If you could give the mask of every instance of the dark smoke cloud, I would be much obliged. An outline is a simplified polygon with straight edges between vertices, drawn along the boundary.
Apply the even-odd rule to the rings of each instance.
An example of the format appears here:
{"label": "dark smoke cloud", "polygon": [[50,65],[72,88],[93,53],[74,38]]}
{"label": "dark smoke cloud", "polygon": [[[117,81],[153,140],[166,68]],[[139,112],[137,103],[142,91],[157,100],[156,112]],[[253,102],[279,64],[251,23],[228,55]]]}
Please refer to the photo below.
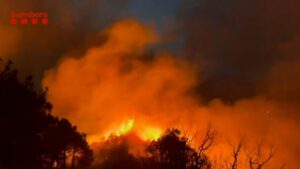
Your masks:
{"label": "dark smoke cloud", "polygon": [[[12,58],[22,72],[34,74],[38,81],[45,70],[53,66],[61,56],[75,49],[82,51],[95,43],[100,43],[104,40],[90,41],[87,44],[84,38],[96,36],[96,32],[116,20],[128,15],[128,12],[126,8],[128,1],[126,0],[83,0],[51,0],[47,1],[33,0],[0,0],[0,34],[1,38],[0,57],[5,58]],[[21,26],[22,25],[15,26],[9,25],[9,20],[11,12],[31,12],[47,12],[49,16],[49,24],[44,26],[40,25],[35,26],[31,25]]]}
{"label": "dark smoke cloud", "polygon": [[[274,94],[272,84],[276,84],[277,88],[284,85],[288,88],[290,85],[286,84],[282,84],[284,79],[289,79],[288,83],[293,85],[299,80],[299,76],[291,77],[290,72],[296,68],[286,66],[287,63],[300,62],[295,58],[299,57],[297,50],[300,46],[299,39],[300,13],[298,8],[300,4],[300,1],[294,0],[288,0],[284,1],[276,0],[201,0],[188,0],[183,2],[182,9],[179,17],[180,29],[185,39],[185,52],[196,60],[200,60],[204,64],[203,73],[206,75],[199,89],[203,97],[208,100],[215,98],[221,98],[227,101],[234,101],[238,99],[250,97],[270,91]],[[281,71],[278,65],[285,61],[285,66],[282,65],[281,80],[277,78],[273,71]],[[283,91],[280,93],[288,97],[296,97],[293,92],[287,93]],[[272,74],[272,83],[265,81]],[[261,88],[266,82],[269,90],[265,88]],[[296,91],[299,93],[300,89],[297,87]]]}

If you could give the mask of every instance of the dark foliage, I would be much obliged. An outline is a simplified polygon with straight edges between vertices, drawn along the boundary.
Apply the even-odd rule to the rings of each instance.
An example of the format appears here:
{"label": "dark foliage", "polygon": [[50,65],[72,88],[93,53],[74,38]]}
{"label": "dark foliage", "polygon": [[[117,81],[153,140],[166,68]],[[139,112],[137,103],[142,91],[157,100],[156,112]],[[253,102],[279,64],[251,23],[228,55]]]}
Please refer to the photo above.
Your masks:
{"label": "dark foliage", "polygon": [[143,156],[135,156],[131,154],[129,148],[125,140],[114,138],[106,142],[113,142],[113,144],[109,146],[105,146],[106,148],[99,156],[102,160],[92,169],[210,169],[211,167],[210,162],[205,154],[192,148],[188,145],[187,138],[180,136],[180,131],[176,129],[166,130],[166,133],[162,136],[156,141],[151,142],[146,148],[146,154]]}
{"label": "dark foliage", "polygon": [[194,169],[211,168],[210,162],[206,156],[202,153],[197,151],[189,146],[187,142],[187,138],[183,137],[180,137],[180,131],[176,129],[169,130],[157,141],[152,142],[150,146],[148,146],[147,150],[151,155],[149,164],[146,168],[169,169]]}
{"label": "dark foliage", "polygon": [[[92,161],[92,153],[85,139],[85,135],[77,131],[77,130],[67,119],[59,119],[51,115],[50,113],[52,105],[47,101],[46,97],[47,91],[37,92],[32,82],[32,77],[25,78],[25,81],[21,82],[18,77],[18,71],[12,68],[12,63],[10,62],[5,65],[0,64],[0,131],[1,135],[0,144],[0,168],[11,169],[37,169],[48,168],[46,169],[57,168],[62,169],[68,166],[74,168],[81,166],[82,168],[88,166]],[[66,162],[68,158],[72,159],[70,165]]]}
{"label": "dark foliage", "polygon": [[[1,136],[0,143],[0,169],[95,169],[212,169],[211,162],[206,155],[206,151],[210,148],[214,140],[214,131],[209,127],[197,149],[192,147],[188,143],[188,139],[181,136],[180,131],[176,129],[169,129],[156,141],[151,142],[146,148],[145,155],[141,156],[134,156],[130,150],[129,145],[125,136],[109,139],[107,145],[103,144],[104,150],[101,154],[100,161],[97,161],[95,165],[91,166],[93,159],[93,153],[86,141],[86,136],[78,131],[76,127],[70,123],[67,119],[60,119],[50,114],[52,106],[46,99],[47,91],[37,91],[32,82],[32,77],[27,77],[23,82],[19,80],[17,70],[12,68],[12,63],[10,62],[4,66],[0,59],[0,132]],[[262,157],[262,151],[260,145],[256,153],[252,154],[248,154],[249,168],[254,169],[262,169],[265,165],[275,154],[271,150],[267,157]],[[242,146],[242,141],[237,146],[232,145],[233,150],[232,154],[233,158],[232,162],[226,168],[238,169],[239,157]]]}
{"label": "dark foliage", "polygon": [[95,166],[95,169],[141,169],[142,167],[142,165],[141,160],[135,157],[131,154],[129,153],[129,149],[127,145],[123,143],[121,143],[121,144],[113,146],[110,150],[106,151],[104,157],[103,161],[99,164]]}

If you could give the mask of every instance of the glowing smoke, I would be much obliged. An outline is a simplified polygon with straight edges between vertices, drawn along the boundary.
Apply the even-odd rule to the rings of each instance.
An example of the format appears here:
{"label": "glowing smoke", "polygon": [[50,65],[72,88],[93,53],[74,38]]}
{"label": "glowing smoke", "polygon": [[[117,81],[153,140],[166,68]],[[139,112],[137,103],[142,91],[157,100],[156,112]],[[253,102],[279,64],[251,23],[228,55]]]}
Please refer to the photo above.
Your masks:
{"label": "glowing smoke", "polygon": [[[278,165],[288,161],[291,166],[297,166],[297,156],[299,152],[299,137],[292,132],[300,126],[294,120],[280,116],[280,112],[287,110],[287,105],[261,96],[237,101],[232,105],[227,105],[217,99],[213,100],[207,105],[203,105],[193,95],[194,87],[198,84],[197,69],[186,61],[177,59],[164,52],[153,54],[150,58],[147,52],[147,46],[156,43],[159,39],[153,30],[133,20],[127,20],[115,24],[110,28],[102,32],[107,37],[107,41],[101,46],[89,49],[82,57],[78,58],[67,56],[57,66],[46,73],[43,84],[49,87],[49,99],[54,105],[54,113],[59,116],[68,118],[82,130],[88,134],[90,142],[96,141],[110,133],[122,134],[133,130],[142,137],[152,132],[160,132],[171,126],[177,127],[183,130],[187,128],[191,132],[211,122],[222,135],[214,153],[215,158],[222,158],[230,153],[224,146],[224,138],[238,139],[242,134],[249,138],[249,143],[254,143],[258,140],[262,140],[268,144],[274,144],[280,152],[276,157],[281,160],[274,160],[274,165]],[[289,111],[297,111],[294,107]]]}

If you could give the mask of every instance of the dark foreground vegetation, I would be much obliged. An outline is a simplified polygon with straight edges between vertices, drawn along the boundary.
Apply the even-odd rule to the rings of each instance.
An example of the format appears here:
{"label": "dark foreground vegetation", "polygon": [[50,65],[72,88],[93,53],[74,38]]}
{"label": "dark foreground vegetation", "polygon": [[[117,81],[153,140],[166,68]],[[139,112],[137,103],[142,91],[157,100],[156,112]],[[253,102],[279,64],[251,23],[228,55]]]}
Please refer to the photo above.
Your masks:
{"label": "dark foreground vegetation", "polygon": [[97,163],[92,169],[207,169],[212,168],[211,164],[204,152],[207,147],[205,146],[209,146],[211,140],[207,140],[206,145],[204,145],[203,149],[198,151],[192,148],[188,144],[188,140],[184,137],[180,137],[180,131],[176,129],[171,129],[166,132],[159,140],[153,142],[146,145],[145,155],[139,156],[133,155],[134,153],[130,152],[130,147],[125,138],[120,137],[114,138],[108,141],[112,142],[113,146],[102,152],[101,155],[103,160],[98,164]]}
{"label": "dark foreground vegetation", "polygon": [[88,168],[92,161],[92,152],[87,143],[84,134],[77,131],[76,127],[71,124],[67,119],[60,119],[50,114],[52,105],[46,99],[46,91],[37,92],[33,84],[31,77],[26,77],[24,81],[19,80],[17,70],[12,68],[12,63],[0,63],[0,131],[1,135],[0,144],[0,169],[32,169],[73,168]]}
{"label": "dark foreground vegetation", "polygon": [[[145,150],[144,155],[140,156],[133,155],[128,144],[124,140],[112,139],[107,141],[115,141],[115,143],[104,152],[100,153],[100,161],[93,161],[95,157],[86,140],[85,134],[79,132],[75,126],[70,123],[67,119],[60,119],[50,114],[52,105],[46,100],[47,91],[43,90],[37,91],[33,84],[31,77],[26,77],[23,81],[19,80],[17,70],[12,68],[12,62],[5,64],[1,60],[0,67],[0,131],[1,135],[0,144],[0,169],[210,169],[214,168],[235,169],[240,168],[239,163],[239,158],[243,144],[232,145],[232,157],[226,165],[219,167],[214,165],[209,159],[206,153],[211,146],[214,140],[214,130],[208,129],[199,145],[195,149],[190,146],[187,138],[183,137],[178,129],[170,129],[156,141],[151,142],[144,146]],[[263,169],[272,157],[274,153],[271,151],[267,156],[262,157],[260,152],[248,155],[247,168],[254,169]]]}
{"label": "dark foreground vegetation", "polygon": [[[262,169],[269,168],[268,164],[274,154],[273,149],[265,150],[262,145],[257,145],[256,151],[247,154],[246,161],[244,157],[242,162],[241,154],[245,151],[244,142],[240,141],[236,144],[230,144],[232,150],[227,160],[219,162],[209,159],[209,150],[212,146],[215,140],[215,132],[210,126],[196,145],[192,147],[190,145],[191,140],[188,139],[181,134],[179,130],[175,129],[168,129],[157,141],[153,141],[145,145],[145,151],[143,155],[137,155],[132,151],[132,145],[126,136],[113,137],[107,141],[107,145],[103,145],[103,150],[99,152],[95,152],[96,157],[100,156],[100,160],[93,165],[92,169],[241,169]],[[286,165],[282,165],[276,169],[283,169]],[[133,146],[139,145],[138,144],[134,144]]]}

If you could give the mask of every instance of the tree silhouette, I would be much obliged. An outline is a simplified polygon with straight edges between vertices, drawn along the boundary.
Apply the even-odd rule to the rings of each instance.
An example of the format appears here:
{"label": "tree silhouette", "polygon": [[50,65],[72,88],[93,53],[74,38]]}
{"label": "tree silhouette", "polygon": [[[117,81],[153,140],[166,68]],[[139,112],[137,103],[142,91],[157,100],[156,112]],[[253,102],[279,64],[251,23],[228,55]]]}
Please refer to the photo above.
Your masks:
{"label": "tree silhouette", "polygon": [[146,150],[151,154],[151,162],[148,168],[167,169],[193,169],[210,168],[210,164],[208,159],[202,152],[198,152],[187,144],[188,139],[184,137],[180,137],[180,131],[176,129],[170,129],[157,141],[152,142]]}
{"label": "tree silhouette", "polygon": [[[258,144],[257,147],[257,151],[252,154],[247,154],[248,158],[249,166],[250,169],[261,169],[265,168],[265,165],[272,159],[274,155],[274,150],[272,146],[267,154],[264,153],[262,149],[263,149],[262,144]],[[284,168],[285,165],[284,165],[280,168]]]}
{"label": "tree silhouette", "polygon": [[89,166],[93,160],[92,155],[93,155],[85,139],[85,135],[78,132],[76,127],[72,125],[69,121],[65,119],[60,119],[54,118],[52,123],[48,127],[43,135],[43,139],[45,147],[46,152],[44,158],[47,162],[48,167],[54,166],[57,168],[67,168],[67,160],[71,158],[71,163],[68,165],[72,168],[75,168],[76,164],[82,168]]}
{"label": "tree silhouette", "polygon": [[[213,144],[215,137],[215,132],[210,126],[204,134],[197,146],[192,147],[189,145],[190,141],[185,137],[181,136],[180,130],[174,129],[168,129],[157,141],[153,141],[150,143],[146,143],[146,154],[139,156],[133,155],[131,149],[133,145],[128,143],[126,137],[131,135],[117,136],[111,137],[102,144],[101,145],[101,149],[96,154],[97,163],[91,168],[96,169],[210,169],[215,168],[236,169],[240,168],[261,169],[266,168],[266,164],[270,161],[274,154],[273,148],[269,152],[262,149],[261,145],[258,145],[257,150],[248,154],[248,158],[244,166],[242,166],[241,157],[242,153],[245,149],[244,142],[244,138],[235,144],[233,144],[229,141],[230,147],[231,145],[230,159],[222,161],[220,166],[215,162],[213,166],[211,159],[208,158],[207,151]],[[283,164],[280,168],[285,168]]]}
{"label": "tree silhouette", "polygon": [[[33,84],[31,75],[27,77],[21,82],[18,77],[18,71],[12,68],[12,62],[8,62],[5,66],[0,58],[0,132],[1,136],[0,143],[0,169],[86,169],[90,168],[93,161],[93,153],[86,140],[86,135],[78,131],[76,126],[72,125],[67,119],[60,119],[50,114],[52,106],[46,99],[47,94],[47,90],[37,90]],[[211,169],[212,165],[206,154],[207,150],[210,148],[214,141],[214,131],[209,127],[201,141],[195,149],[189,145],[189,140],[181,135],[180,131],[176,129],[169,129],[156,141],[151,142],[146,148],[146,156],[141,157],[137,157],[131,154],[127,143],[122,139],[114,139],[115,143],[102,154],[100,162],[93,166],[94,169]],[[247,164],[250,169],[261,169],[266,168],[268,162],[272,159],[274,152],[272,148],[268,153],[263,151],[261,145],[258,145],[257,150],[247,154],[248,159]],[[232,169],[238,169],[243,146],[243,142],[241,141],[236,145],[231,144],[233,161],[225,167]]]}
{"label": "tree silhouette", "polygon": [[[0,167],[8,169],[40,169],[45,168],[49,169],[54,168],[66,168],[66,162],[68,151],[76,149],[76,151],[73,155],[75,163],[75,156],[81,153],[77,166],[82,165],[88,166],[91,162],[91,151],[86,143],[85,136],[77,131],[76,127],[72,126],[68,120],[64,119],[59,119],[51,115],[50,113],[52,106],[46,99],[47,91],[41,90],[38,92],[33,84],[31,76],[26,77],[23,82],[19,80],[17,70],[12,68],[12,63],[10,60],[6,65],[0,64],[0,131],[1,135],[0,144]],[[73,166],[75,169],[75,164]]]}
{"label": "tree silhouette", "polygon": [[27,77],[23,83],[20,82],[17,77],[18,71],[11,68],[12,62],[9,62],[5,67],[1,67],[0,80],[0,104],[1,110],[0,117],[1,147],[0,164],[6,168],[41,168],[41,160],[40,155],[42,150],[41,148],[40,135],[44,130],[46,126],[51,108],[51,104],[45,100],[46,92],[42,92],[38,93],[34,91],[32,82],[31,81],[31,77]]}

